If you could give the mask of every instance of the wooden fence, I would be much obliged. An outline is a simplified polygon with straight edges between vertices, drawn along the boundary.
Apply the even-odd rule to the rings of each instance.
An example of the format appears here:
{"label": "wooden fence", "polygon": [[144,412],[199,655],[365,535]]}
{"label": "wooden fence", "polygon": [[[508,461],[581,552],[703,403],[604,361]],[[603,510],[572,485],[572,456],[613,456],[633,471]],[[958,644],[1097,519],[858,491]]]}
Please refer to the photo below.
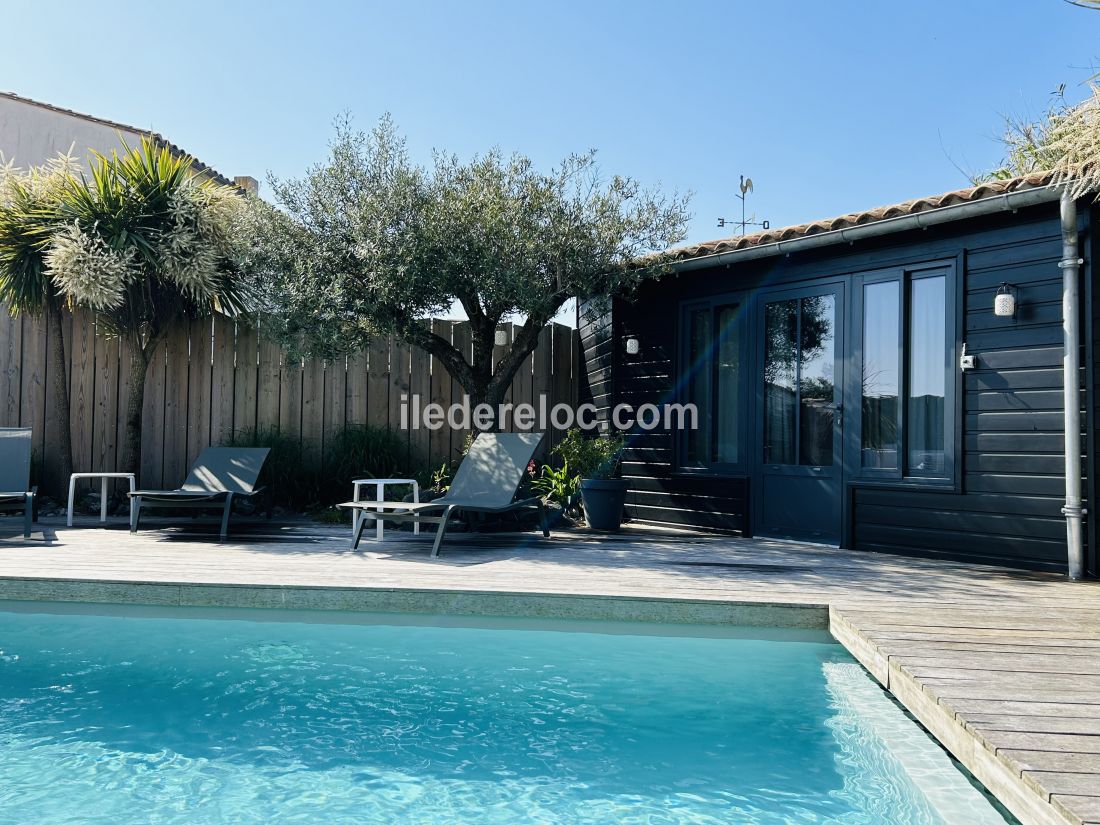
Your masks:
{"label": "wooden fence", "polygon": [[[176,487],[203,446],[225,442],[232,433],[253,428],[276,428],[299,441],[306,461],[322,462],[326,441],[350,424],[389,426],[407,440],[411,465],[431,469],[456,456],[465,432],[401,429],[401,395],[446,405],[462,401],[463,389],[433,357],[398,340],[378,339],[365,351],[344,359],[295,361],[251,327],[216,315],[173,330],[156,354],[146,382],[140,484],[147,488]],[[126,342],[96,333],[95,317],[81,310],[65,318],[74,471],[111,471],[122,461],[130,356]],[[47,374],[47,333],[44,321],[7,315],[0,316],[0,426],[31,426],[45,490],[58,493],[68,481],[59,478],[52,377]],[[538,348],[515,375],[508,401],[536,403],[545,394],[549,404],[577,402],[579,345],[575,330],[557,323],[542,330]],[[468,352],[471,345],[469,323],[432,319],[433,331]],[[519,325],[506,324],[502,326],[510,341]],[[557,436],[553,433],[544,444],[544,452]],[[498,347],[494,357],[500,357],[506,348]]]}

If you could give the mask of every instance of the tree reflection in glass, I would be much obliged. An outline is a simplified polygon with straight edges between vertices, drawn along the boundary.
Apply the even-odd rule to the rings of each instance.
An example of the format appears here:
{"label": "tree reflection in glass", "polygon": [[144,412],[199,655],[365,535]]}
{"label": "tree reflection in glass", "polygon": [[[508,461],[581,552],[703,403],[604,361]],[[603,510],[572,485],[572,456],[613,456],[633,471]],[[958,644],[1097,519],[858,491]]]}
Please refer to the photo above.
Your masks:
{"label": "tree reflection in glass", "polygon": [[900,382],[899,368],[900,314],[900,282],[894,280],[867,284],[864,289],[862,367],[861,463],[863,467],[878,469],[897,469],[899,448],[898,439],[898,402]]}
{"label": "tree reflection in glass", "polygon": [[774,302],[765,305],[765,394],[764,459],[767,464],[832,465],[835,410],[834,360],[835,295],[828,294]]}

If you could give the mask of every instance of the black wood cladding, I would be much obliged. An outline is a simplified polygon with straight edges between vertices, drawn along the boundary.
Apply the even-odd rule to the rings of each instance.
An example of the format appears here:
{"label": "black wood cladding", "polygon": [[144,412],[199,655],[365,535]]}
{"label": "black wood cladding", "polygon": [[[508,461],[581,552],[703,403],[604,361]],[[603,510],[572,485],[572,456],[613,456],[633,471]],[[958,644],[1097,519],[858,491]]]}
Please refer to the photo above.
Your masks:
{"label": "black wood cladding", "polygon": [[[791,284],[896,265],[955,258],[961,262],[963,339],[979,366],[964,376],[958,416],[962,451],[956,467],[958,490],[873,486],[851,482],[844,499],[850,509],[847,542],[855,549],[1061,571],[1065,570],[1065,525],[1060,511],[1064,492],[1060,236],[1056,204],[797,254],[671,275],[641,287],[633,302],[617,301],[612,313],[582,327],[581,334],[590,380],[580,397],[595,400],[605,412],[616,401],[660,403],[675,396],[678,307],[686,300],[764,285]],[[627,515],[641,521],[694,526],[751,534],[750,511],[751,484],[748,479],[690,475],[676,471],[674,439],[666,432],[633,439],[622,466],[631,483]],[[1020,308],[1015,320],[993,316],[993,296],[1004,281],[1016,286]],[[637,335],[642,343],[639,356],[623,357],[617,350],[626,335]],[[1100,341],[1083,349],[1081,380],[1084,384]],[[1082,315],[1089,334],[1100,314],[1095,305]],[[1092,231],[1082,233],[1082,253],[1091,260]],[[1085,391],[1085,403],[1092,404],[1095,393]],[[1094,462],[1085,461],[1086,473],[1095,471]]]}

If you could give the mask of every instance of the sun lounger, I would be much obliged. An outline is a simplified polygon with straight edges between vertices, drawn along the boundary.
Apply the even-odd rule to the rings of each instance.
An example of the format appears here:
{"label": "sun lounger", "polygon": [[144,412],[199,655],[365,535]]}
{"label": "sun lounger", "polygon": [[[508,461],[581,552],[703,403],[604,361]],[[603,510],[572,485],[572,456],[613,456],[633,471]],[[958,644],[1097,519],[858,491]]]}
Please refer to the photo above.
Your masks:
{"label": "sun lounger", "polygon": [[269,448],[207,447],[199,456],[182,486],[174,490],[138,490],[128,494],[135,502],[131,520],[131,533],[138,530],[142,508],[175,508],[218,509],[222,511],[220,539],[226,538],[232,505],[235,500],[252,497],[262,492],[263,488],[256,488],[257,479],[269,452]]}
{"label": "sun lounger", "polygon": [[24,537],[29,539],[34,518],[34,500],[36,489],[30,487],[30,471],[32,444],[32,430],[28,428],[0,428],[0,510],[22,510],[24,514]]}
{"label": "sun lounger", "polygon": [[459,512],[500,514],[524,509],[537,508],[544,537],[550,534],[542,500],[537,497],[514,500],[524,473],[543,437],[542,433],[482,433],[477,436],[459,467],[448,491],[442,498],[417,504],[404,502],[347,502],[338,506],[359,510],[364,517],[359,519],[351,549],[357,549],[368,518],[400,522],[430,523],[438,525],[431,555],[437,556],[451,516]]}

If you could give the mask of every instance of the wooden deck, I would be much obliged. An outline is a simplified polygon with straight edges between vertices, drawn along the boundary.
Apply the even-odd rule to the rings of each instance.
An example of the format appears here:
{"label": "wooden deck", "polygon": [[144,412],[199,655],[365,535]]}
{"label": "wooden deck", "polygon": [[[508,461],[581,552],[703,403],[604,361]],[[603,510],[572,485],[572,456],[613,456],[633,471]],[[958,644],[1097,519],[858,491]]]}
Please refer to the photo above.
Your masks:
{"label": "wooden deck", "polygon": [[[67,529],[59,519],[26,543],[19,537],[0,538],[0,598],[239,606],[407,610],[689,621],[723,621],[825,626],[1024,823],[1100,823],[1100,582],[1072,584],[1057,576],[844,551],[820,546],[634,528],[612,537],[565,531],[546,540],[532,534],[453,535],[439,560],[428,558],[429,537],[390,532],[384,545],[364,542],[364,553],[347,551],[348,530],[302,523],[254,523],[222,545],[204,524],[131,535],[120,525],[104,530],[91,520]],[[4,537],[15,529],[1,521]]]}

